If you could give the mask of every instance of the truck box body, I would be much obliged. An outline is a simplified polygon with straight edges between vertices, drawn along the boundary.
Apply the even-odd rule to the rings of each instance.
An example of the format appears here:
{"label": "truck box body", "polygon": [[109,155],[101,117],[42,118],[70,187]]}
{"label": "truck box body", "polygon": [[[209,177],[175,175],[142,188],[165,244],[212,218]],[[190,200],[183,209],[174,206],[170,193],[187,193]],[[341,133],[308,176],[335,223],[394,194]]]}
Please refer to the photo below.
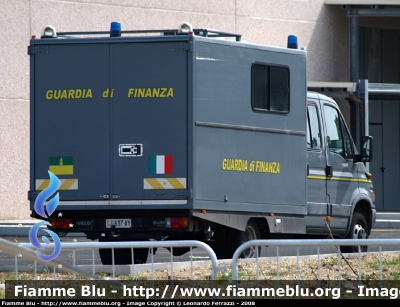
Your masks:
{"label": "truck box body", "polygon": [[[32,191],[45,186],[49,167],[69,163],[71,171],[65,175],[62,170],[53,173],[68,182],[61,186],[59,210],[198,209],[221,211],[248,211],[306,214],[306,178],[305,117],[296,115],[305,112],[305,56],[303,51],[264,47],[246,48],[223,41],[186,36],[158,38],[156,43],[149,39],[130,39],[124,42],[107,40],[79,39],[58,40],[54,43],[43,40],[32,41],[47,52],[34,54],[32,69],[36,79],[32,98],[34,142]],[[255,60],[287,66],[290,70],[290,98],[292,102],[290,113],[282,115],[253,112],[249,103],[251,65]],[[140,153],[133,155],[120,155],[120,145],[140,145]],[[171,161],[164,162],[169,169],[157,172],[151,169],[157,162],[155,156],[163,156]],[[108,194],[109,199],[100,198]]]}
{"label": "truck box body", "polygon": [[[314,168],[307,164],[307,108],[306,51],[250,44],[196,35],[169,35],[153,35],[115,37],[63,36],[52,38],[32,39],[27,51],[31,57],[31,165],[29,198],[33,217],[38,217],[34,207],[36,197],[49,186],[49,170],[60,179],[58,206],[52,216],[54,230],[62,232],[85,232],[90,239],[161,239],[168,237],[210,239],[219,242],[225,240],[218,233],[246,230],[248,225],[256,225],[263,237],[276,233],[289,234],[306,234],[306,220],[310,221],[311,232],[319,232],[321,212],[327,208],[316,205],[318,190],[313,184],[313,195],[307,195],[309,169],[321,175],[323,187],[327,175],[324,163]],[[350,204],[347,221],[340,231],[346,233],[354,205]],[[64,218],[70,221],[66,229],[57,222]],[[307,216],[311,210],[316,216]],[[324,159],[324,152],[318,154]]]}
{"label": "truck box body", "polygon": [[[258,46],[250,48],[222,44],[216,40],[212,42],[199,40],[194,46],[194,133],[193,137],[194,159],[193,177],[194,181],[194,208],[229,211],[254,211],[266,213],[306,214],[306,179],[304,175],[306,168],[305,128],[305,116],[297,116],[305,112],[306,85],[305,81],[306,59],[304,52],[296,50],[272,48]],[[249,100],[251,89],[251,67],[254,62],[263,62],[287,67],[290,72],[290,113],[277,113],[253,112]],[[224,202],[225,194],[228,200]]]}

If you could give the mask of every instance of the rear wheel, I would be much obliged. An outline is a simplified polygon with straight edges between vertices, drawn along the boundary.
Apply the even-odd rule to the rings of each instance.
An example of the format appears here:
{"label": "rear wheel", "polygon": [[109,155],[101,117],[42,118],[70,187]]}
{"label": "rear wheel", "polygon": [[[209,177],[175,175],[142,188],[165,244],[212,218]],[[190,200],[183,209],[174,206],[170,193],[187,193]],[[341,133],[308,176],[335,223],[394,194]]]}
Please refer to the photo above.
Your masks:
{"label": "rear wheel", "polygon": [[[357,211],[353,214],[350,231],[349,233],[346,237],[346,239],[367,239],[368,237],[368,225],[365,218],[363,214]],[[346,253],[358,253],[360,247],[360,252],[367,252],[368,248],[367,244],[364,246],[360,246],[356,245],[358,246],[340,246],[340,248],[341,252]]]}
{"label": "rear wheel", "polygon": [[[125,264],[132,264],[132,249],[123,248],[121,249],[115,249],[116,257],[117,255],[116,260],[117,258],[116,264],[124,265]],[[134,259],[134,264],[143,264],[147,262],[147,260],[149,252],[149,248],[135,248],[133,249]]]}
{"label": "rear wheel", "polygon": [[[132,249],[128,248],[114,248],[114,261],[116,265],[132,264]],[[149,248],[134,248],[134,264],[142,264],[147,262],[149,252]],[[107,248],[105,249],[99,249],[99,254],[101,261],[103,265],[108,265],[112,264],[112,248]],[[109,242],[111,241],[100,240],[100,242]]]}
{"label": "rear wheel", "polygon": [[[101,261],[103,265],[111,265],[112,263],[112,250],[110,249],[99,249],[99,254]],[[114,256],[115,258],[115,253]]]}
{"label": "rear wheel", "polygon": [[206,242],[213,250],[215,252],[217,259],[228,259],[229,257],[226,246],[227,238],[227,227],[218,224],[214,224],[214,230],[213,241]]}
{"label": "rear wheel", "polygon": [[[228,234],[229,241],[227,241],[227,248],[230,258],[232,257],[239,246],[248,241],[260,239],[260,232],[258,226],[254,221],[250,221],[247,225],[245,231],[238,231],[240,230],[230,228]],[[259,257],[261,252],[261,247],[252,246],[243,251],[240,255],[240,258],[255,258],[257,255],[257,249]]]}
{"label": "rear wheel", "polygon": [[183,248],[176,247],[170,248],[168,247],[166,248],[170,253],[172,248],[172,255],[175,256],[180,256],[190,251],[190,248],[182,247]]}

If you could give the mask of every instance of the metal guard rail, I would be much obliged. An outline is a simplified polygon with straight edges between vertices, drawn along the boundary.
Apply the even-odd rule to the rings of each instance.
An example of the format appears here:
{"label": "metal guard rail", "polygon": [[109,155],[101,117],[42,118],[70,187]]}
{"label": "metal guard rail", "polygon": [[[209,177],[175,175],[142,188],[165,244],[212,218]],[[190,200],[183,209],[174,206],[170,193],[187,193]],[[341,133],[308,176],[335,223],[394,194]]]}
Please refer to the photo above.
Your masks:
{"label": "metal guard rail", "polygon": [[[297,256],[299,259],[299,247],[312,246],[320,247],[321,246],[359,246],[359,251],[361,246],[380,246],[380,253],[382,255],[381,246],[386,245],[400,245],[400,239],[333,239],[335,240],[327,239],[287,239],[283,240],[276,239],[278,240],[255,240],[247,241],[237,248],[232,258],[232,281],[238,281],[238,263],[240,254],[245,250],[252,247],[266,246],[270,247],[297,247]],[[360,270],[361,262],[361,254],[365,253],[358,252],[359,268]],[[258,258],[259,260],[258,248],[256,248],[256,261],[258,265]],[[277,250],[277,260],[279,265],[279,248]],[[341,254],[338,248],[338,258]],[[258,278],[258,270],[257,272],[257,280]]]}
{"label": "metal guard rail", "polygon": [[[198,241],[194,240],[180,241],[143,241],[107,242],[87,242],[69,243],[71,242],[62,243],[62,249],[75,250],[95,249],[108,248],[113,250],[112,255],[112,263],[114,263],[114,248],[151,248],[183,247],[187,247],[191,248],[196,247],[201,248],[207,252],[210,257],[212,264],[212,277],[214,281],[217,277],[218,269],[218,263],[217,258],[214,252],[210,246],[205,243]],[[37,249],[30,243],[21,243],[17,245],[25,249]],[[55,243],[46,244],[46,247],[53,248]],[[171,252],[171,273],[173,270],[173,263],[172,259],[173,256]],[[113,265],[113,275],[115,278],[115,265]],[[37,256],[34,254],[36,258],[35,260],[38,260]],[[152,261],[152,265],[154,265],[154,261]],[[154,253],[151,253],[152,258]],[[83,272],[78,272],[81,274]],[[132,268],[134,267],[132,264]],[[94,275],[94,271],[92,275]]]}

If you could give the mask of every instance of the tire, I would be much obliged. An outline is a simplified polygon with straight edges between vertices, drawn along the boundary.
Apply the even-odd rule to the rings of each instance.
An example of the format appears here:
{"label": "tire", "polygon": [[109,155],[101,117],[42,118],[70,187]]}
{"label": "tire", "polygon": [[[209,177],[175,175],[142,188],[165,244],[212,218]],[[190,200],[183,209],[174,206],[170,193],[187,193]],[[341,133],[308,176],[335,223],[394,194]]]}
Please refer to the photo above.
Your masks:
{"label": "tire", "polygon": [[[175,256],[180,256],[190,251],[190,248],[182,247],[183,248],[175,247],[173,248],[172,249],[172,255]],[[171,252],[171,248],[167,247],[166,249],[170,252]]]}
{"label": "tire", "polygon": [[213,239],[214,240],[205,242],[206,243],[212,248],[216,255],[217,259],[228,259],[229,257],[226,246],[227,236],[227,227],[218,224],[214,224],[214,228],[213,230],[214,232]]}
{"label": "tire", "polygon": [[99,249],[99,254],[101,261],[103,265],[111,265],[112,263],[112,254],[111,249]]}
{"label": "tire", "polygon": [[134,264],[145,264],[147,261],[149,253],[149,248],[137,248],[135,249],[134,250]]}
{"label": "tire", "polygon": [[[115,249],[116,259],[116,264],[122,265],[131,264],[132,264],[132,249],[127,248],[123,248],[121,249]],[[134,255],[134,264],[143,264],[147,262],[147,260],[149,252],[149,248],[135,248],[133,249]]]}
{"label": "tire", "polygon": [[[228,234],[229,241],[227,241],[227,247],[228,253],[230,258],[232,258],[235,252],[239,246],[248,241],[260,239],[260,232],[258,226],[254,221],[250,221],[247,225],[245,231],[240,231],[236,229],[230,228]],[[239,258],[255,258],[257,255],[257,248],[259,257],[261,253],[261,247],[254,247],[254,246],[245,250],[240,254]]]}
{"label": "tire", "polygon": [[[367,239],[369,231],[368,230],[368,225],[364,216],[362,213],[356,211],[353,215],[350,227],[350,231],[346,237],[346,239]],[[340,249],[342,253],[358,253],[359,251],[359,246],[340,246]],[[368,248],[367,244],[364,246],[360,246],[360,252],[367,252]]]}
{"label": "tire", "polygon": [[[116,265],[121,265],[132,264],[132,255],[131,250],[133,249],[127,248],[114,248],[114,260]],[[135,248],[134,251],[134,264],[142,264],[147,262],[149,252],[149,248]],[[112,265],[112,249],[110,248],[105,249],[99,249],[99,254],[101,261],[103,265]],[[104,241],[100,239],[99,242],[111,242],[109,241]]]}

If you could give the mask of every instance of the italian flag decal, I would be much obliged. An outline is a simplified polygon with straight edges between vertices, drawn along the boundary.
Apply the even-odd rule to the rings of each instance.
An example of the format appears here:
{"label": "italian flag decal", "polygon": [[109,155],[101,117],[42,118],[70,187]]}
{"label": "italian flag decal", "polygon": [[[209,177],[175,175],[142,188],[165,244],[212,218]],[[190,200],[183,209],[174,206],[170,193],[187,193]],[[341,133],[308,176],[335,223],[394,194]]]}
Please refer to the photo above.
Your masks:
{"label": "italian flag decal", "polygon": [[155,156],[149,156],[149,161],[148,165],[149,167],[148,172],[149,170],[149,174],[172,174],[173,172],[173,156],[171,155],[159,155]]}

